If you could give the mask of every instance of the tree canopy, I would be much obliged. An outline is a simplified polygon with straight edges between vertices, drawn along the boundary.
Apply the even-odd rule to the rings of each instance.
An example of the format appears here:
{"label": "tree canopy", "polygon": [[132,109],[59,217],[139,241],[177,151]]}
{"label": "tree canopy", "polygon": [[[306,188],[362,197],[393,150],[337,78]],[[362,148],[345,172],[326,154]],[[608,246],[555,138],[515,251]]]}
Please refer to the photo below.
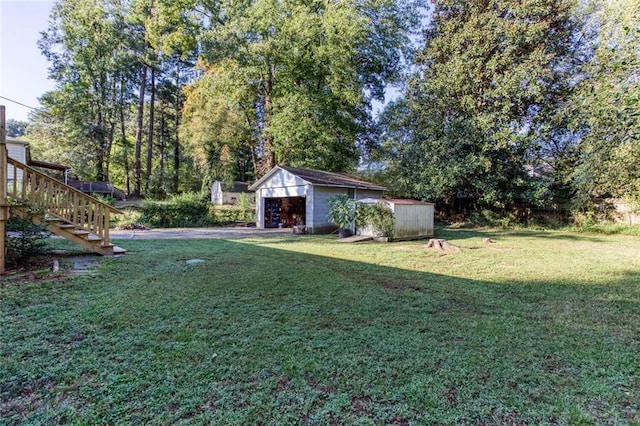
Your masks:
{"label": "tree canopy", "polygon": [[[640,0],[522,0],[436,0],[427,5],[417,0],[57,0],[39,47],[51,63],[50,74],[57,88],[41,97],[46,111],[33,115],[26,133],[44,159],[72,166],[74,174],[83,179],[110,179],[135,195],[160,195],[209,186],[212,179],[254,181],[276,164],[354,172],[366,162],[393,194],[438,202],[445,210],[489,208],[497,211],[547,203],[587,209],[596,198],[619,198],[640,206],[639,138],[640,118]],[[374,102],[383,102],[392,84],[403,89],[377,118],[372,112]]]}
{"label": "tree canopy", "polygon": [[407,52],[409,31],[417,24],[418,16],[412,4],[393,0],[337,1],[264,0],[248,2],[230,0],[217,3],[208,9],[212,24],[202,34],[202,54],[200,64],[204,76],[187,91],[187,112],[184,123],[185,134],[189,134],[202,161],[212,165],[220,160],[223,147],[231,152],[233,157],[245,163],[250,155],[256,175],[260,175],[278,163],[334,170],[350,170],[358,164],[358,146],[367,136],[371,119],[370,99],[383,97],[385,85],[400,78],[401,60]]}
{"label": "tree canopy", "polygon": [[545,1],[534,0],[521,2],[476,0],[472,1],[436,1],[432,24],[428,29],[426,46],[418,57],[419,72],[412,80],[407,98],[409,108],[406,124],[411,130],[411,137],[403,161],[413,193],[422,198],[451,202],[456,198],[465,198],[486,206],[503,207],[535,197],[535,183],[530,179],[525,166],[541,121],[547,118],[543,113],[546,104],[555,103],[563,87],[558,82],[561,64],[573,31],[572,2],[551,0]]}

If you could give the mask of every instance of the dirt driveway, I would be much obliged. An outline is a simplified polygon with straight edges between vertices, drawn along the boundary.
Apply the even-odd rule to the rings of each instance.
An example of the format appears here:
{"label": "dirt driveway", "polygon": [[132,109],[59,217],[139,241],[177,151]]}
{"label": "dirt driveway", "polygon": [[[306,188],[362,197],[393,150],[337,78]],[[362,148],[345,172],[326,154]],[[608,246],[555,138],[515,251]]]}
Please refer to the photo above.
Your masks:
{"label": "dirt driveway", "polygon": [[292,235],[292,229],[262,229],[242,227],[213,227],[211,228],[165,228],[146,230],[110,230],[110,239],[115,240],[140,239],[231,239],[253,237],[266,237],[285,236]]}

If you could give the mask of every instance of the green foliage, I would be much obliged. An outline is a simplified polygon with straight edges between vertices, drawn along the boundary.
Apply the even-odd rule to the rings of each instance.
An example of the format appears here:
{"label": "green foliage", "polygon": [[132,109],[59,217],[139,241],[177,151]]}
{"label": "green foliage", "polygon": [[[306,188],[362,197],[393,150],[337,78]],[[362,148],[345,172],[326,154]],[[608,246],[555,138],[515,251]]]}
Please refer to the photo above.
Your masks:
{"label": "green foliage", "polygon": [[371,227],[381,236],[389,238],[393,238],[395,223],[395,219],[393,213],[390,208],[386,206],[383,202],[378,202],[374,204],[366,204],[358,203],[357,208],[356,223],[358,227]]}
{"label": "green foliage", "polygon": [[18,138],[25,135],[29,122],[12,119],[7,119],[6,122],[6,132],[7,136],[14,137]]}
{"label": "green foliage", "polygon": [[114,228],[125,229],[135,229],[139,227],[144,226],[141,221],[142,213],[138,207],[129,206],[119,209],[125,213],[111,216],[112,218],[111,226]]}
{"label": "green foliage", "polygon": [[199,193],[187,193],[179,195],[172,196],[162,201],[146,200],[141,204],[141,214],[140,221],[151,226],[158,227],[195,227],[212,225],[214,222],[209,214],[209,202],[207,194]]}
{"label": "green foliage", "polygon": [[115,198],[108,194],[94,193],[95,194],[90,194],[92,197],[97,199],[103,203],[107,204],[111,206],[115,206],[116,200]]}
{"label": "green foliage", "polygon": [[517,227],[518,225],[522,225],[513,212],[502,211],[504,212],[497,212],[487,209],[481,209],[483,210],[476,211],[471,214],[469,220],[471,226],[481,226],[498,227],[503,229],[507,229]]}
{"label": "green foliage", "polygon": [[254,206],[250,203],[249,198],[245,192],[241,192],[238,201],[238,206],[241,211],[246,215],[253,215],[255,211],[255,206]]}
{"label": "green foliage", "polygon": [[508,208],[519,202],[537,202],[536,182],[525,168],[540,128],[550,119],[543,111],[563,96],[567,87],[563,80],[563,65],[573,32],[572,1],[533,0],[518,2],[501,0],[492,2],[472,1],[436,1],[434,18],[428,30],[426,47],[418,57],[419,72],[413,78],[407,96],[408,107],[399,111],[400,135],[405,137],[395,141],[400,171],[409,182],[409,190],[415,198],[439,202],[451,208],[457,198],[471,200],[475,206],[496,209]]}
{"label": "green foliage", "polygon": [[594,29],[593,56],[585,67],[585,77],[579,86],[573,104],[574,126],[585,134],[580,145],[578,163],[574,174],[577,206],[582,206],[595,196],[607,194],[612,197],[621,198],[630,203],[640,204],[640,172],[637,165],[640,161],[640,85],[638,74],[640,67],[638,52],[640,46],[640,3],[636,0],[624,0],[613,2],[596,2],[596,8],[588,18]]}
{"label": "green foliage", "polygon": [[6,224],[7,236],[5,240],[6,250],[6,263],[8,267],[16,267],[25,266],[31,258],[45,253],[49,234],[41,227],[36,225],[29,219],[23,219],[12,214]]}
{"label": "green foliage", "polygon": [[338,194],[328,199],[329,208],[328,219],[340,229],[350,229],[353,225],[356,219],[357,209],[357,201],[345,194]]}
{"label": "green foliage", "polygon": [[[177,16],[172,13],[176,6],[186,7],[186,2],[170,2],[163,0],[133,0],[124,2],[107,0],[58,0],[54,4],[48,29],[42,33],[38,45],[50,63],[50,79],[56,82],[56,87],[40,99],[46,111],[33,113],[27,135],[37,159],[66,165],[72,168],[72,173],[81,180],[110,180],[123,187],[133,181],[135,193],[142,183],[148,188],[160,180],[173,194],[179,190],[181,174],[185,172],[182,150],[177,134],[184,97],[181,90],[193,71],[193,52],[184,51],[176,53],[175,49],[196,45],[192,16]],[[178,43],[177,37],[160,36],[171,29],[186,31],[187,27],[192,33],[180,36],[193,42]],[[153,78],[143,77],[142,69],[152,69]],[[144,176],[140,171],[145,154],[147,158]],[[152,6],[155,17],[151,18]]]}
{"label": "green foliage", "polygon": [[[358,160],[357,144],[365,139],[370,118],[370,101],[372,97],[383,100],[385,83],[399,80],[403,57],[409,53],[409,30],[417,24],[419,17],[415,1],[378,0],[327,2],[281,2],[269,1],[249,2],[234,0],[220,3],[204,3],[203,7],[220,21],[213,20],[202,36],[204,75],[188,89],[183,130],[191,141],[191,148],[201,167],[214,178],[223,179],[228,167],[234,169],[234,159],[240,159],[243,163],[253,156],[259,155],[256,174],[260,175],[278,163],[332,170],[343,170],[355,167]],[[222,154],[225,147],[230,153],[227,161]]]}
{"label": "green foliage", "polygon": [[245,208],[239,205],[211,205],[209,208],[209,212],[210,216],[216,224],[224,225],[238,223],[255,223],[255,209],[250,205]]}
{"label": "green foliage", "polygon": [[608,223],[604,223],[582,222],[584,223],[579,223],[574,226],[567,228],[576,232],[584,232],[608,235],[626,235],[640,237],[640,225],[631,225]]}

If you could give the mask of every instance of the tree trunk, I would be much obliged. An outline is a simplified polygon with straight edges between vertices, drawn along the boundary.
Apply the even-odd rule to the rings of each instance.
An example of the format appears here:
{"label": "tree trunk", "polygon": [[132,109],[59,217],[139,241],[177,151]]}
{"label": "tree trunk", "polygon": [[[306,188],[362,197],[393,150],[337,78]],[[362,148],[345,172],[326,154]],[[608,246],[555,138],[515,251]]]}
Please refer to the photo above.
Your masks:
{"label": "tree trunk", "polygon": [[[123,153],[123,165],[125,173],[125,179],[126,191],[127,195],[131,195],[130,180],[129,160],[128,153],[128,145],[126,135],[126,129],[125,116],[124,112],[125,104],[123,100],[120,106],[120,125],[121,141]],[[124,83],[121,89],[123,93],[121,95],[124,100]]]}
{"label": "tree trunk", "polygon": [[155,70],[152,66],[151,70],[150,93],[149,115],[148,138],[147,150],[146,167],[146,176],[145,193],[149,191],[152,174],[152,160],[153,152],[154,130],[154,120],[155,98]]}
{"label": "tree trunk", "polygon": [[173,192],[177,193],[179,189],[180,161],[179,129],[181,104],[180,99],[181,84],[180,79],[180,62],[177,60],[176,69],[176,83],[175,106],[175,118],[174,159],[173,166],[174,170],[173,175]]}
{"label": "tree trunk", "polygon": [[159,166],[158,164],[159,172],[159,181],[164,183],[164,162],[166,143],[166,122],[165,103],[162,101],[160,111],[160,130],[159,137],[160,135],[159,148],[160,151],[158,156],[159,158]]}
{"label": "tree trunk", "polygon": [[274,138],[271,127],[272,101],[271,96],[273,83],[271,70],[269,70],[269,77],[265,83],[264,100],[264,106],[266,138],[265,144],[263,164],[263,170],[260,171],[262,176],[263,175],[270,170],[276,165],[275,146]]}
{"label": "tree trunk", "polygon": [[141,153],[144,118],[144,102],[146,86],[147,70],[146,64],[143,64],[141,72],[141,77],[139,95],[139,99],[137,115],[136,135],[136,139],[134,163],[134,197],[141,197]]}
{"label": "tree trunk", "polygon": [[424,247],[428,249],[432,249],[440,251],[452,251],[456,252],[462,250],[457,246],[452,244],[443,239],[430,239]]}

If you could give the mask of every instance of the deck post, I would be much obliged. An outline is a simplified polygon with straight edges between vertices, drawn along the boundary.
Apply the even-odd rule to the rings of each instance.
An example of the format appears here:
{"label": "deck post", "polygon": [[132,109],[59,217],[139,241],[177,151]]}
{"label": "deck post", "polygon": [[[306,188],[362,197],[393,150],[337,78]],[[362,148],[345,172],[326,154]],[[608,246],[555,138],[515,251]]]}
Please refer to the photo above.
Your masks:
{"label": "deck post", "polygon": [[6,135],[5,106],[0,106],[0,274],[4,274],[5,270],[6,250],[6,222],[8,218],[7,189],[7,182],[8,178],[7,163]]}

